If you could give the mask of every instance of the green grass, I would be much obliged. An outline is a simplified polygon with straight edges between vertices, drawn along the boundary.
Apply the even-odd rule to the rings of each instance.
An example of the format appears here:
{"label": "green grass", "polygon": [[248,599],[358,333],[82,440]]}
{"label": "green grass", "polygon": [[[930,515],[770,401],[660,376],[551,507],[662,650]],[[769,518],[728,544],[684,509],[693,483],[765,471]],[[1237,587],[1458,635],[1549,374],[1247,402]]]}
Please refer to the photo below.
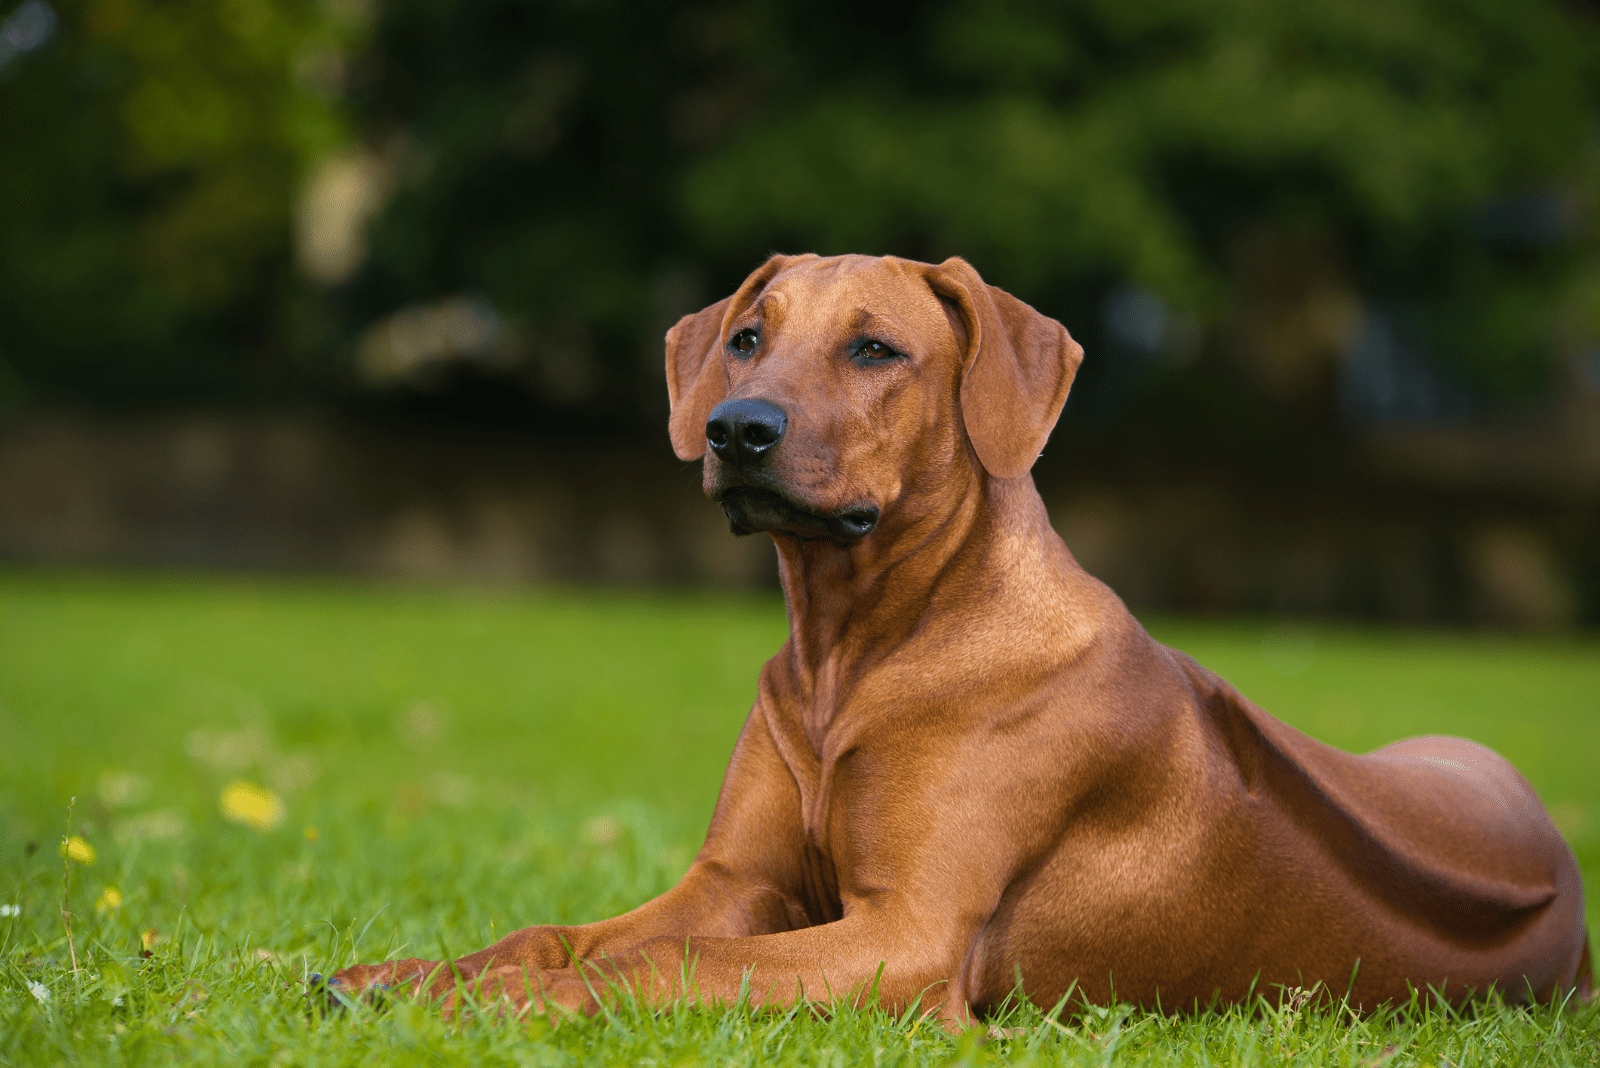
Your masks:
{"label": "green grass", "polygon": [[[1170,1019],[1108,1007],[1054,1025],[1027,1007],[1005,1020],[1006,1036],[982,1045],[872,1009],[821,1016],[679,1009],[532,1030],[468,1017],[447,1026],[417,1005],[308,1020],[299,990],[305,973],[401,952],[429,957],[471,950],[532,921],[580,922],[616,913],[668,887],[693,855],[762,660],[781,643],[785,625],[777,598],[552,591],[518,596],[411,591],[325,583],[0,573],[0,905],[20,912],[0,917],[0,1064],[207,1062],[272,1064],[387,1062],[734,1064],[941,1064],[946,1062],[1373,1065],[1600,1064],[1600,1005],[1569,1013],[1486,1008],[1461,1018],[1413,1006],[1356,1022],[1335,1011],[1293,1008]],[[1600,640],[1160,620],[1153,631],[1220,672],[1274,714],[1335,745],[1364,750],[1410,734],[1438,731],[1474,736],[1511,756],[1539,789],[1577,850],[1590,886],[1600,877]],[[224,820],[218,795],[236,779],[270,787],[284,803],[281,823],[264,831]],[[61,840],[73,796],[75,828],[96,851],[93,865],[70,864],[71,949],[63,929]],[[141,956],[141,932],[155,932],[150,957]]]}

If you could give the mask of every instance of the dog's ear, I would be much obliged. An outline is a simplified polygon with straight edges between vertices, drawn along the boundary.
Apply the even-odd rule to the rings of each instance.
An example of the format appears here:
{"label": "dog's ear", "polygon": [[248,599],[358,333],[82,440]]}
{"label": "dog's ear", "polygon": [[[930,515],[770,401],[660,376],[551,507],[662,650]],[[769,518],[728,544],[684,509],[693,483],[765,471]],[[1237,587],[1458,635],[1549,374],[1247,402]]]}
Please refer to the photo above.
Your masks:
{"label": "dog's ear", "polygon": [[669,434],[675,454],[682,460],[696,460],[706,453],[705,425],[712,411],[725,397],[727,390],[726,368],[720,353],[722,324],[728,307],[734,299],[730,296],[698,312],[683,316],[668,332],[665,338],[667,383],[670,403]]}
{"label": "dog's ear", "polygon": [[803,257],[774,255],[746,279],[734,294],[700,311],[685,316],[665,334],[666,374],[670,403],[669,434],[676,455],[684,461],[702,458],[706,451],[705,425],[713,409],[726,398],[728,383],[722,340],[723,327],[728,318],[743,311],[779,271]]}
{"label": "dog's ear", "polygon": [[973,266],[954,256],[934,269],[929,280],[936,294],[951,304],[967,337],[959,395],[965,431],[983,467],[995,478],[1017,478],[1031,470],[1060,414],[1084,351],[1059,322],[1043,315],[1015,297],[983,282]]}

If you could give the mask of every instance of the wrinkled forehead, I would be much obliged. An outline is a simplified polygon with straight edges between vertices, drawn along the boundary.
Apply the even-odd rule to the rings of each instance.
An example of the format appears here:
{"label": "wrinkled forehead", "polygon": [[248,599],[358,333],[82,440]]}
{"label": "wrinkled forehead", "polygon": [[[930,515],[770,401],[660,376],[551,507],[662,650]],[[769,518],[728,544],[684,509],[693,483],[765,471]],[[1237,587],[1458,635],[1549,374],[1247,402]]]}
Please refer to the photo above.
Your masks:
{"label": "wrinkled forehead", "polygon": [[929,285],[923,265],[887,257],[843,256],[797,263],[775,276],[756,300],[751,310],[782,334],[799,333],[820,339],[826,336],[864,334],[885,330],[909,335],[897,339],[905,344],[931,345],[954,338],[944,307]]}

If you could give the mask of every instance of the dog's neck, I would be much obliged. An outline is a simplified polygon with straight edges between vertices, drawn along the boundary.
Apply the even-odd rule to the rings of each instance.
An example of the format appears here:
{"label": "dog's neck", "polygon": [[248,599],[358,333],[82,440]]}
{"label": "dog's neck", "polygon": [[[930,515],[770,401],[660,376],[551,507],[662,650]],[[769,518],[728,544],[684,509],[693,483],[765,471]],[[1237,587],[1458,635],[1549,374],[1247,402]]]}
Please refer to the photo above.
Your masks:
{"label": "dog's neck", "polygon": [[[1052,614],[1080,599],[1077,580],[1091,580],[1078,569],[1053,529],[1030,476],[1002,481],[979,473],[972,488],[952,493],[948,501],[910,518],[889,513],[875,534],[850,547],[775,535],[790,625],[790,640],[768,668],[781,672],[784,691],[792,692],[806,712],[806,728],[815,747],[863,676],[915,638],[928,620],[977,617],[1016,612],[1037,614],[1037,602],[1048,602]],[[1088,628],[1068,626],[1054,630],[1065,639]],[[1027,605],[1011,594],[1025,589]]]}

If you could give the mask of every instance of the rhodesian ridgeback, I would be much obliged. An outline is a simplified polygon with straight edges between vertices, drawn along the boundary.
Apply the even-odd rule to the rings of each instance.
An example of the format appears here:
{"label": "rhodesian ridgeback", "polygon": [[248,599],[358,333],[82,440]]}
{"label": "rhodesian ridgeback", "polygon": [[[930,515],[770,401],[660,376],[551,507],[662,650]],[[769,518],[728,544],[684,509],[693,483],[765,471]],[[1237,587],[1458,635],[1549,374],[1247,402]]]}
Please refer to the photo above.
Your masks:
{"label": "rhodesian ridgeback", "polygon": [[650,1004],[686,997],[776,1005],[871,997],[898,1010],[914,1004],[962,1027],[1017,990],[1047,1010],[1067,995],[1179,1010],[1241,1000],[1276,986],[1316,988],[1369,1008],[1428,988],[1452,1002],[1495,988],[1511,1001],[1590,996],[1590,966],[1579,868],[1530,785],[1500,756],[1467,740],[1426,736],[1357,757],[1326,746],[1276,721],[1195,661],[1152,640],[1108,588],[1082,570],[1053,529],[1029,473],[1064,405],[1082,351],[1060,324],[983,281],[967,262],[774,256],[726,299],[679,322],[666,337],[671,443],[682,460],[704,458],[703,485],[737,534],[768,533],[777,545],[790,637],[761,672],[757,698],[735,747],[703,847],[678,886],[622,916],[583,926],[532,926],[445,967],[418,959],[345,969],[331,981],[350,994],[378,984],[427,988],[450,1001],[465,986],[524,1010],[595,1012],[622,989]]}

